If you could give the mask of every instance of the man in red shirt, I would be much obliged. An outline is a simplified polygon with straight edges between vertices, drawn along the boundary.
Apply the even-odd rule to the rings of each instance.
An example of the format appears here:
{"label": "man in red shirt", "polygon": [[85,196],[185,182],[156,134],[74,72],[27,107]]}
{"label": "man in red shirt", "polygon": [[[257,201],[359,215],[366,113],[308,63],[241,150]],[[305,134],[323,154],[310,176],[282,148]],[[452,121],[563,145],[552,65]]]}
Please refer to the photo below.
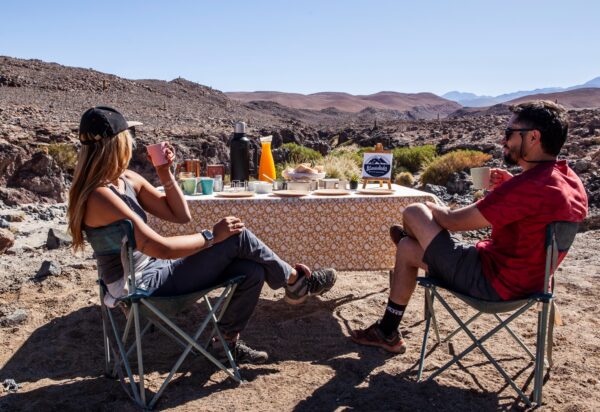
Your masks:
{"label": "man in red shirt", "polygon": [[[560,106],[550,101],[533,101],[510,107],[513,114],[506,129],[503,144],[505,162],[510,165],[519,165],[524,171],[515,177],[503,169],[491,169],[491,192],[483,199],[469,206],[453,210],[430,203],[409,205],[403,212],[404,229],[394,225],[389,232],[397,245],[396,264],[390,280],[390,295],[383,318],[367,328],[352,331],[351,339],[360,344],[380,347],[392,353],[405,353],[406,346],[398,327],[416,284],[417,270],[421,268],[427,271],[428,275],[442,280],[448,287],[458,292],[484,300],[495,301],[515,299],[542,291],[545,265],[545,227],[553,221],[582,221],[587,215],[587,197],[581,181],[563,160],[556,159],[567,137],[568,125],[566,111]],[[472,230],[492,226],[491,238],[472,245],[463,244],[451,236],[450,232]]]}

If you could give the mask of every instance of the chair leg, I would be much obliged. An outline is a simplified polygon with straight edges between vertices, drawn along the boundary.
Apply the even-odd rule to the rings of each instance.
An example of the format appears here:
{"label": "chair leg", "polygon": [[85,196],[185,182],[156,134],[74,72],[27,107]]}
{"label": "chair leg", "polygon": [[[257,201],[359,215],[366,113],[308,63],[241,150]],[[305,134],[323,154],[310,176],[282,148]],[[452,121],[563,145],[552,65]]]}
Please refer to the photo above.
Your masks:
{"label": "chair leg", "polygon": [[142,342],[142,337],[140,328],[139,303],[135,301],[132,306],[134,317],[134,322],[136,345],[136,349],[138,361],[138,376],[139,382],[138,386],[140,394],[141,401],[144,406],[146,405],[144,371],[143,365]]}
{"label": "chair leg", "polygon": [[[426,295],[425,302],[425,327],[420,356],[419,367],[417,377],[417,382],[421,382],[426,352],[428,336],[429,335],[431,320],[432,316],[431,315],[430,304],[432,307],[433,299],[428,299]],[[425,288],[425,294],[427,295],[429,291],[428,288]]]}
{"label": "chair leg", "polygon": [[534,385],[533,398],[535,403],[540,407],[542,403],[542,395],[544,371],[544,362],[545,346],[548,315],[548,310],[549,302],[544,302],[542,310],[538,315],[538,328],[536,350]]}
{"label": "chair leg", "polygon": [[[535,360],[535,356],[523,341],[520,336],[513,331],[508,325],[505,325],[504,327],[518,344],[523,348],[526,353],[530,356],[532,360]],[[500,323],[504,322],[502,318],[496,314],[494,314],[494,316],[498,321]]]}
{"label": "chair leg", "polygon": [[[116,343],[118,348],[121,359],[120,361],[122,362],[128,377],[131,388],[131,392],[133,395],[134,401],[139,405],[143,407],[145,406],[141,401],[138,393],[133,375],[127,356],[123,341],[121,340],[119,331],[113,316],[111,312],[107,310],[107,315],[110,321],[111,326]],[[128,322],[129,324],[129,317]]]}
{"label": "chair leg", "polygon": [[438,296],[441,303],[454,319],[463,329],[473,342],[474,343],[453,359],[440,368],[431,375],[427,380],[432,380],[437,376],[464,357],[464,356],[472,351],[476,346],[480,349],[492,364],[504,378],[507,383],[515,390],[528,406],[531,406],[531,401],[508,375],[504,370],[495,360],[483,345],[483,342],[493,335],[529,308],[534,302],[532,301],[514,313],[501,324],[494,328],[479,339],[475,336],[441,296]]}

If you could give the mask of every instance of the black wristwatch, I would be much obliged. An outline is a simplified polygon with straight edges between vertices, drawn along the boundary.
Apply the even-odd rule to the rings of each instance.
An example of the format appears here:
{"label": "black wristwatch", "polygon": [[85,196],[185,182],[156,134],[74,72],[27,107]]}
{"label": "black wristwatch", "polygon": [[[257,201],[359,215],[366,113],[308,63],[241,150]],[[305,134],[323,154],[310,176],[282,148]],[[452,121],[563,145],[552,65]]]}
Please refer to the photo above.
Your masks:
{"label": "black wristwatch", "polygon": [[206,246],[207,248],[212,246],[214,241],[214,236],[211,230],[205,229],[206,230],[202,230],[201,234],[202,234],[206,242]]}

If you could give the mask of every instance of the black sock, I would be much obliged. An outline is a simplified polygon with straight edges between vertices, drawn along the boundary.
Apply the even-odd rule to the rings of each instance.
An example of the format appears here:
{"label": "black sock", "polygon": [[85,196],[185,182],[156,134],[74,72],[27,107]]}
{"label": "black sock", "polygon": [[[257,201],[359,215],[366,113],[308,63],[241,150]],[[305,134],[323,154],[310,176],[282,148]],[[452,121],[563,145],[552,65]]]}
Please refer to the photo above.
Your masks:
{"label": "black sock", "polygon": [[394,302],[390,299],[388,299],[388,303],[383,317],[379,324],[380,329],[384,335],[388,336],[397,331],[399,325],[402,319],[406,306],[407,305],[400,305]]}

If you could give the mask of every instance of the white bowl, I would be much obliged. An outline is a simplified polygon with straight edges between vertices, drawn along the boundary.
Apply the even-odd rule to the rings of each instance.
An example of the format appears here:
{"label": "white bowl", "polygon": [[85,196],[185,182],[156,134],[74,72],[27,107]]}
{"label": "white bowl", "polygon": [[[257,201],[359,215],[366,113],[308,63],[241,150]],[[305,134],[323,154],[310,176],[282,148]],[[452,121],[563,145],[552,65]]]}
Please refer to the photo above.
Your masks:
{"label": "white bowl", "polygon": [[254,191],[258,194],[262,194],[271,193],[273,188],[273,187],[272,183],[266,182],[256,182],[254,187]]}

